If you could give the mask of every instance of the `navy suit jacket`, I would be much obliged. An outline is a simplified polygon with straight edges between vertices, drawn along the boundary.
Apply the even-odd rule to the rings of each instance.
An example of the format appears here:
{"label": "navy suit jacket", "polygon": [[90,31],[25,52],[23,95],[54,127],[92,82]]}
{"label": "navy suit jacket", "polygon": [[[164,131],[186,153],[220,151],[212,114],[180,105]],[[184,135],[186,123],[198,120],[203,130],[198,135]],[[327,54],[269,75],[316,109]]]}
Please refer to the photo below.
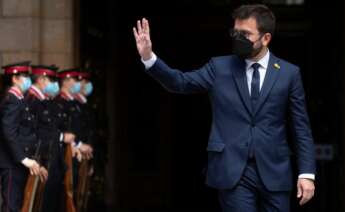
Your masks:
{"label": "navy suit jacket", "polygon": [[259,173],[266,188],[272,191],[287,191],[293,188],[293,177],[290,158],[291,153],[287,140],[287,133],[286,124],[290,119],[293,131],[298,170],[298,174],[307,173],[315,174],[316,169],[314,145],[305,103],[305,95],[300,72],[298,67],[270,54],[269,63],[263,85],[260,92],[259,102],[252,109],[245,71],[246,67],[245,61],[235,56],[214,57],[200,69],[189,72],[184,72],[171,68],[158,58],[154,65],[146,72],[157,80],[169,91],[182,94],[201,92],[208,92],[211,101],[213,120],[207,149],[208,153],[208,159],[206,179],[206,184],[216,189],[231,189],[237,184],[241,177],[249,156],[249,146],[252,141],[255,148],[255,157]]}

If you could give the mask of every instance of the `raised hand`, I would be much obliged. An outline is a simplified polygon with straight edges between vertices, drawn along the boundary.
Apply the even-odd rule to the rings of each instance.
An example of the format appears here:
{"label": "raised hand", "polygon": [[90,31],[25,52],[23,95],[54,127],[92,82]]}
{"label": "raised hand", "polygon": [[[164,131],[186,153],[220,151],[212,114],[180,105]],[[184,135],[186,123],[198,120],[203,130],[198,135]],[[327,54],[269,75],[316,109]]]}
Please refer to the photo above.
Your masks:
{"label": "raised hand", "polygon": [[137,23],[137,28],[133,27],[133,31],[136,42],[136,44],[138,52],[144,61],[145,60],[149,60],[152,56],[152,43],[150,38],[150,34],[149,23],[147,19],[143,18],[142,20],[138,20]]}

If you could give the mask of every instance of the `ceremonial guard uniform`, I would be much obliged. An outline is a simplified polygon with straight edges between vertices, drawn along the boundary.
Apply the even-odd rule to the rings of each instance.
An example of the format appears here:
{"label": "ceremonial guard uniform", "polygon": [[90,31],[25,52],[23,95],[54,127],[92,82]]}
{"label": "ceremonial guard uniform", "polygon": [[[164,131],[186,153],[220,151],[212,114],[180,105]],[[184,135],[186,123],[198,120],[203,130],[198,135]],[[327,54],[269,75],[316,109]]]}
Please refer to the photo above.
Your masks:
{"label": "ceremonial guard uniform", "polygon": [[56,114],[54,103],[51,99],[54,94],[53,92],[58,92],[58,87],[57,82],[53,82],[56,80],[56,75],[57,67],[53,66],[44,66],[32,66],[32,73],[34,81],[37,81],[37,78],[41,76],[46,77],[49,81],[43,90],[34,84],[29,90],[25,98],[30,110],[37,116],[37,135],[40,142],[41,140],[40,155],[41,163],[48,169],[49,176],[44,188],[42,201],[40,204],[40,211],[61,211],[60,207],[62,202],[63,182],[64,170],[65,168],[62,155],[63,155],[63,133],[58,126],[60,120]]}
{"label": "ceremonial guard uniform", "polygon": [[[35,133],[36,123],[36,118],[31,112],[24,99],[23,93],[30,87],[31,81],[28,76],[30,69],[29,62],[24,62],[22,63],[14,64],[3,67],[5,77],[7,77],[7,82],[10,87],[0,105],[1,131],[2,136],[0,142],[0,170],[2,200],[3,202],[1,211],[8,212],[19,212],[22,206],[24,189],[29,171],[25,166],[30,167],[35,162],[28,158],[32,158],[36,150],[38,140]],[[13,76],[21,78],[22,82],[21,84],[13,85],[12,80]]]}
{"label": "ceremonial guard uniform", "polygon": [[[74,89],[70,88],[72,89],[62,90],[61,90],[58,96],[56,96],[54,100],[58,107],[58,115],[61,120],[60,124],[61,122],[60,128],[64,131],[68,131],[72,132],[76,135],[76,139],[75,139],[77,146],[79,139],[80,141],[80,134],[78,124],[81,112],[80,108],[74,97]],[[79,74],[77,70],[73,69],[69,70],[65,70],[59,71],[58,76],[62,81],[65,78],[74,78],[76,82],[78,80]],[[81,83],[77,82],[75,84],[79,86],[73,86],[73,88],[75,87],[79,87],[75,93],[79,92],[80,88],[80,84]]]}
{"label": "ceremonial guard uniform", "polygon": [[80,149],[83,156],[83,160],[80,164],[78,176],[78,184],[77,193],[76,197],[77,207],[79,211],[87,211],[89,199],[91,195],[92,177],[94,173],[94,168],[92,159],[94,155],[93,148],[93,141],[95,137],[96,126],[95,121],[95,111],[92,111],[89,103],[88,105],[87,97],[91,94],[93,90],[93,86],[90,80],[91,76],[89,70],[81,69],[80,72],[79,78],[81,85],[81,89],[79,93],[75,94],[75,98],[78,105],[81,111],[79,119],[79,122],[75,122],[79,133],[80,143]]}
{"label": "ceremonial guard uniform", "polygon": [[[63,131],[67,131],[73,133],[75,136],[74,145],[73,149],[77,149],[78,145],[80,145],[80,131],[77,122],[80,122],[80,118],[81,110],[74,97],[75,94],[79,92],[80,88],[80,84],[78,81],[79,74],[78,70],[74,69],[70,69],[68,70],[63,70],[58,72],[58,76],[60,80],[61,89],[59,95],[55,97],[54,101],[56,105],[57,109],[57,114],[61,120],[60,123],[59,129]],[[78,161],[74,158],[71,167],[73,172],[72,175],[73,182],[72,180],[73,187],[71,192],[76,193],[78,182]],[[75,199],[73,196],[74,201],[75,203]]]}
{"label": "ceremonial guard uniform", "polygon": [[74,95],[74,97],[76,101],[76,103],[80,109],[80,113],[78,113],[79,117],[78,116],[79,121],[75,121],[74,124],[77,132],[79,132],[79,142],[85,143],[87,144],[92,145],[92,141],[95,133],[94,131],[95,127],[95,123],[94,112],[96,111],[92,111],[91,106],[92,105],[88,104],[87,96],[90,95],[93,89],[92,84],[90,81],[90,76],[91,78],[90,72],[86,70],[80,70],[78,79],[80,80],[82,84],[80,92]]}

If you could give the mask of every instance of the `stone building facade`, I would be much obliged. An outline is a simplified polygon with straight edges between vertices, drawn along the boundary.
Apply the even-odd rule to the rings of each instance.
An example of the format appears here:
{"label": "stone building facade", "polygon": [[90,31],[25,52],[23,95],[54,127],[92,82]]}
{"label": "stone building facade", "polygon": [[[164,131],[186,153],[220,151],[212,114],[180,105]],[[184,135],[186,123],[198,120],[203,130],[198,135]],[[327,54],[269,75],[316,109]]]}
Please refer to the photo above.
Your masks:
{"label": "stone building facade", "polygon": [[66,68],[74,66],[75,62],[74,21],[74,0],[0,0],[0,65],[11,63],[24,60],[31,60],[33,64],[47,64],[45,65],[55,64],[61,68]]}

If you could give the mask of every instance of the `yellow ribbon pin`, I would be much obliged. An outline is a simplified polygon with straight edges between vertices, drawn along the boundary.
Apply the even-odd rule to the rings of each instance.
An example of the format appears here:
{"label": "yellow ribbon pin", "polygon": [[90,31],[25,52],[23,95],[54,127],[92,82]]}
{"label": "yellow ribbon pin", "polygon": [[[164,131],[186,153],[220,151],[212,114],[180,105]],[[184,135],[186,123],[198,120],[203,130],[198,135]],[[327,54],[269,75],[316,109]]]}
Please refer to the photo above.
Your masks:
{"label": "yellow ribbon pin", "polygon": [[280,69],[280,65],[277,63],[275,63],[274,66],[278,71]]}

